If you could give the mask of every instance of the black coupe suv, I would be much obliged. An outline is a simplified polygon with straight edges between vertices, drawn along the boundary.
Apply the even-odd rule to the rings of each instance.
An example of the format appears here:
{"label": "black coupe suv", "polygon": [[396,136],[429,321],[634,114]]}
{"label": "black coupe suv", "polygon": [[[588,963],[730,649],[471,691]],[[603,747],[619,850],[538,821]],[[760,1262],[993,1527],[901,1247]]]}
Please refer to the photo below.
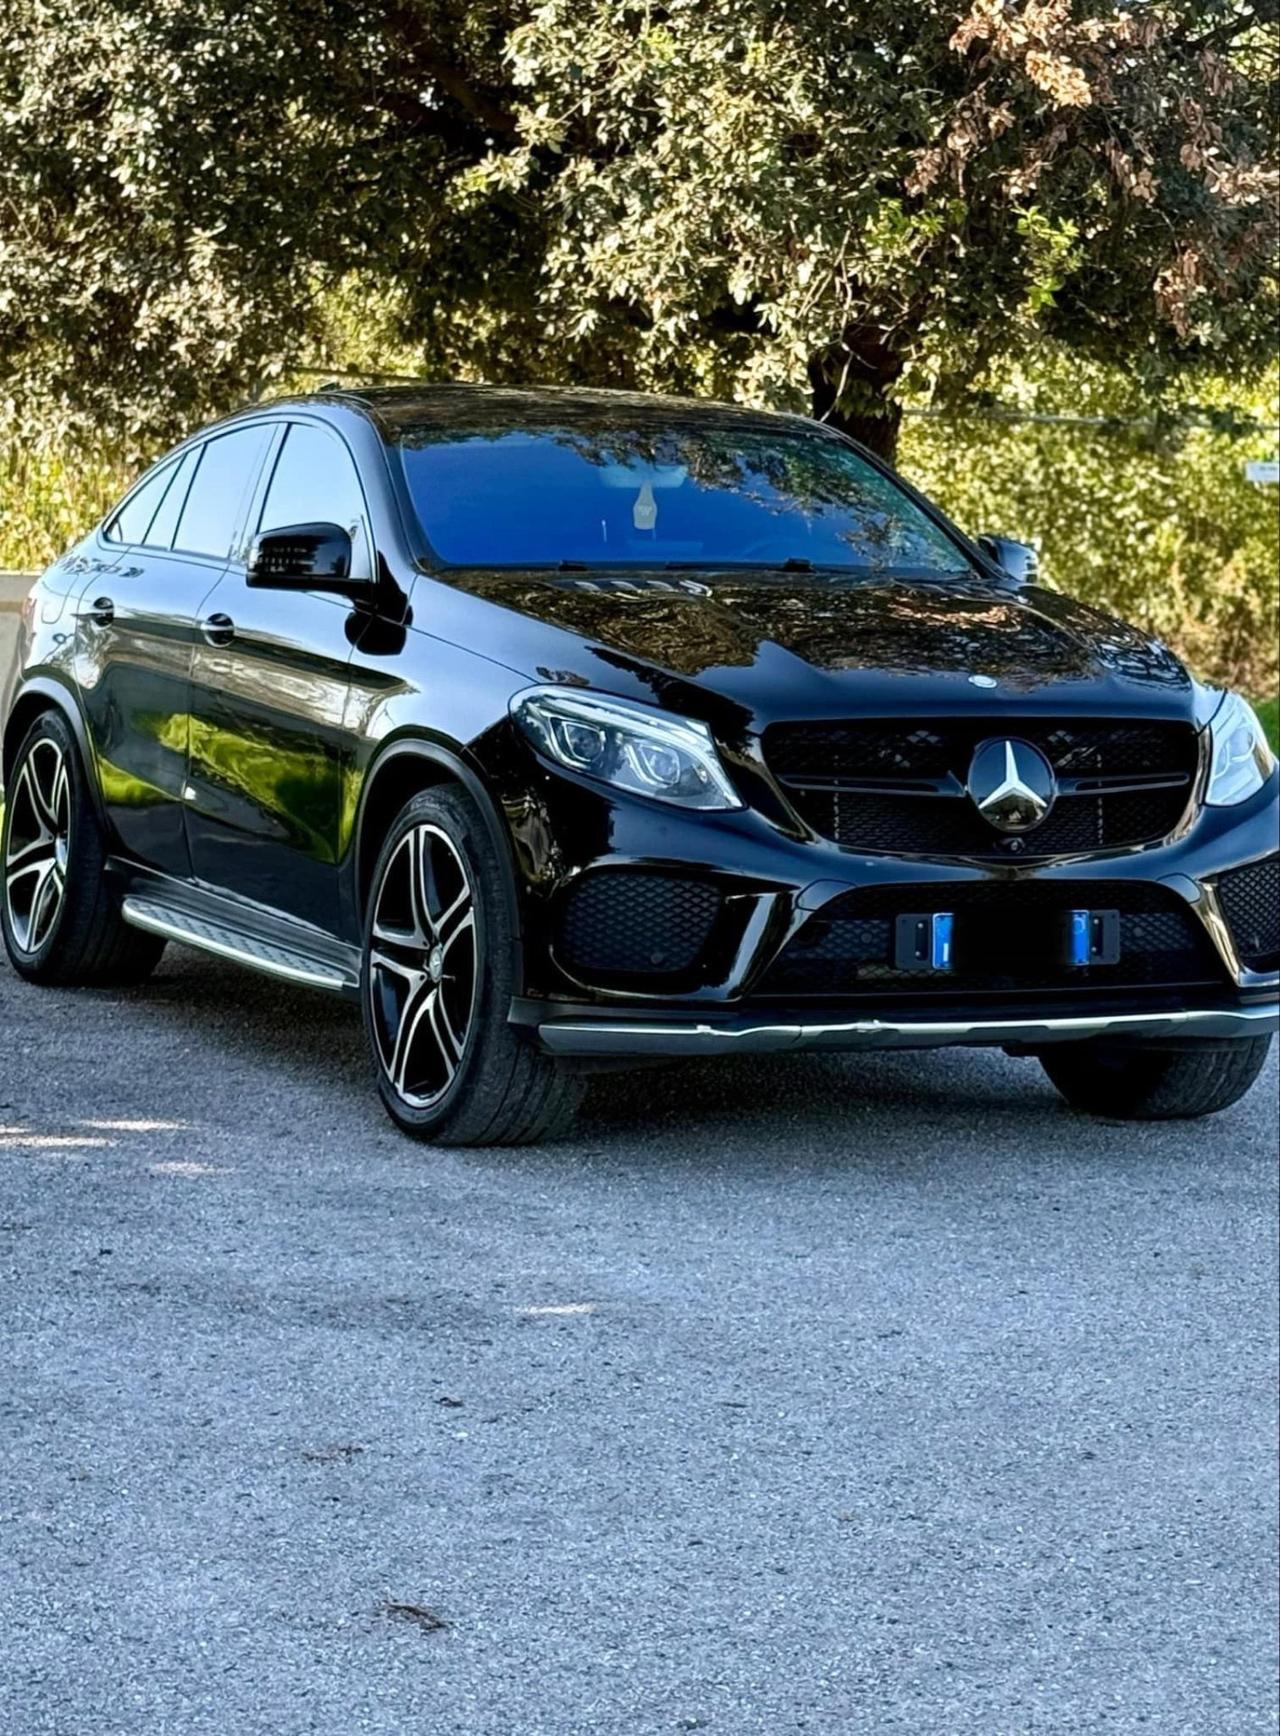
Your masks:
{"label": "black coupe suv", "polygon": [[1277,1023],[1280,911],[1278,771],[1258,721],[1242,698],[1205,688],[1148,635],[1036,583],[1031,550],[999,537],[971,541],[886,467],[839,434],[801,418],[607,392],[435,386],[321,394],[256,406],[199,433],[168,455],[34,586],[4,707],[3,935],[16,971],[37,984],[139,982],[173,939],[310,987],[359,998],[381,1098],[400,1127],[438,1143],[502,1143],[544,1137],[566,1123],[592,1070],[711,1054],[983,1044],[1038,1058],[1067,1101],[1092,1113],[1146,1117],[1205,1114],[1236,1101],[1258,1074]]}

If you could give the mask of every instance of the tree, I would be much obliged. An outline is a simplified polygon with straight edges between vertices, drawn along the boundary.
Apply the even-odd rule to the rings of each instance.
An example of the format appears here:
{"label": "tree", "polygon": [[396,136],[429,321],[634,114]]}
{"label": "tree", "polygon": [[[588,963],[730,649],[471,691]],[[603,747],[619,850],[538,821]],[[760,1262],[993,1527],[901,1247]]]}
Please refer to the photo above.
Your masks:
{"label": "tree", "polygon": [[[1237,379],[1201,380],[1195,414],[1153,418],[1141,392],[1112,367],[1082,362],[1078,355],[1050,352],[996,372],[991,384],[1019,416],[911,416],[904,422],[900,458],[904,471],[966,527],[1034,538],[1040,546],[1041,571],[1051,584],[1135,622],[1170,643],[1202,677],[1260,696],[1276,693],[1280,596],[1280,522],[1274,489],[1247,480],[1246,461],[1275,455],[1275,417],[1280,375],[1274,363],[1251,393]],[[1076,419],[1045,415],[1070,400]]]}
{"label": "tree", "polygon": [[336,296],[375,306],[379,325],[429,369],[680,388],[816,409],[891,452],[902,398],[960,401],[993,359],[1038,336],[1137,368],[1152,389],[1190,362],[1249,367],[1267,344],[1277,308],[1271,263],[1276,0],[755,0],[539,0],[239,0],[150,0],[9,0],[0,34],[0,356],[13,405],[158,437],[229,401],[323,342]]}
{"label": "tree", "polygon": [[519,326],[500,315],[531,306],[536,250],[511,201],[496,199],[461,218],[449,196],[458,175],[479,163],[510,121],[499,104],[510,92],[501,51],[513,18],[503,4],[410,0],[231,0],[9,0],[0,23],[0,364],[13,404],[64,417],[92,433],[165,437],[233,401],[321,337],[336,285],[391,305],[405,292],[417,344],[428,346],[435,365],[467,363],[492,339],[494,366],[504,366],[501,334]]}
{"label": "tree", "polygon": [[995,357],[1038,335],[1134,366],[1152,378],[1209,352],[1234,363],[1256,359],[1275,327],[1270,198],[1276,188],[1266,106],[1274,92],[1275,46],[1262,27],[1276,9],[1224,0],[1159,0],[1149,5],[993,0],[742,5],[740,0],[670,0],[663,8],[544,0],[509,41],[519,93],[517,140],[493,153],[477,179],[533,198],[548,228],[541,292],[544,327],[559,332],[566,354],[605,331],[628,331],[633,370],[648,382],[673,378],[752,398],[793,403],[807,380],[816,409],[891,452],[901,397],[957,399]]}

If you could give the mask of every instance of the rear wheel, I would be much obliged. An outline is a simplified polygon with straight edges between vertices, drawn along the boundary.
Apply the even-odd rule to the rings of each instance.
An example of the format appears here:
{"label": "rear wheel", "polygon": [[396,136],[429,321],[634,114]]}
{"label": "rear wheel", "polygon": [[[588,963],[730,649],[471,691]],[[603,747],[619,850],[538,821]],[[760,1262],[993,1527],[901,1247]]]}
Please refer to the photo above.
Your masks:
{"label": "rear wheel", "polygon": [[164,950],[164,940],[128,927],[119,914],[119,899],[105,880],[106,842],[90,796],[76,740],[60,713],[49,710],[34,721],[16,756],[0,834],[0,863],[3,869],[0,922],[6,949],[14,968],[29,981],[50,985],[139,983],[151,973]]}
{"label": "rear wheel", "polygon": [[514,986],[517,936],[512,925],[506,867],[475,805],[463,791],[447,787],[422,793],[407,803],[390,830],[374,871],[366,922],[362,990],[365,1029],[383,1102],[395,1123],[411,1135],[443,1145],[507,1145],[552,1138],[569,1129],[584,1087],[512,1030],[506,1016]]}
{"label": "rear wheel", "polygon": [[1252,1086],[1267,1058],[1270,1036],[1207,1042],[1201,1047],[1172,1050],[1095,1042],[1067,1045],[1043,1052],[1039,1058],[1047,1076],[1072,1107],[1097,1116],[1146,1120],[1192,1118],[1218,1112],[1236,1103]]}

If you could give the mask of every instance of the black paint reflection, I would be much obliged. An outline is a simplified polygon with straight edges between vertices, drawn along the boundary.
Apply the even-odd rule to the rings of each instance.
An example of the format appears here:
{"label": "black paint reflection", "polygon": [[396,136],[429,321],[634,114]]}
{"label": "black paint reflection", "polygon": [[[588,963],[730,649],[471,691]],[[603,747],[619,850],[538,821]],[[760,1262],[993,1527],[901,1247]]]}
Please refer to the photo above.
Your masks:
{"label": "black paint reflection", "polygon": [[457,587],[679,675],[693,678],[715,669],[746,668],[758,663],[766,648],[777,647],[821,672],[873,670],[880,675],[984,674],[1011,691],[1030,690],[1047,682],[1085,681],[1105,673],[1187,690],[1190,680],[1179,662],[1159,642],[1087,606],[1044,589],[960,579],[932,581],[856,578],[700,575],[697,582],[661,576],[602,582],[562,575],[491,574],[456,575]]}

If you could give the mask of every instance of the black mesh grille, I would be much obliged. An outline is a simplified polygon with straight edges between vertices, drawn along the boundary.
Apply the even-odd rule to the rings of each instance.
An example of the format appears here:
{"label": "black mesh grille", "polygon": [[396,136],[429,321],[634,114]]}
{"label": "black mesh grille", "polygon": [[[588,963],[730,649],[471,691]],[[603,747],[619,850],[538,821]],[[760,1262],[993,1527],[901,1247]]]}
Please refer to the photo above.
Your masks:
{"label": "black mesh grille", "polygon": [[[1190,725],[1026,721],[1004,717],[941,721],[911,728],[882,722],[773,725],[764,736],[765,759],[802,817],[820,834],[848,847],[880,852],[1033,857],[1119,847],[1161,839],[1176,827],[1189,803],[1198,760],[1198,740]],[[1011,839],[993,830],[963,793],[942,795],[908,787],[917,780],[947,780],[951,789],[962,792],[974,750],[982,740],[1006,736],[1028,741],[1046,756],[1059,779],[1170,778],[1171,787],[1062,794],[1047,819],[1030,833]],[[865,783],[906,784],[902,789],[866,789]]]}
{"label": "black mesh grille", "polygon": [[1248,968],[1260,971],[1280,969],[1280,855],[1222,875],[1218,883],[1219,900],[1240,957]]}
{"label": "black mesh grille", "polygon": [[[1027,883],[881,887],[847,894],[808,922],[768,972],[759,992],[770,995],[858,997],[870,993],[1008,993],[1100,987],[1120,988],[1220,983],[1222,967],[1203,927],[1185,903],[1165,889],[1124,882],[1094,881],[1070,883]],[[894,928],[898,915],[954,912],[954,968],[948,972],[902,970],[894,965]],[[1074,968],[1065,963],[1065,914],[1072,909],[1113,910],[1120,912],[1120,958],[1116,964]]]}
{"label": "black mesh grille", "polygon": [[712,935],[722,902],[716,887],[704,881],[649,872],[603,870],[582,879],[570,890],[561,914],[557,950],[562,963],[576,975],[593,980],[618,976],[686,976],[696,968]]}

